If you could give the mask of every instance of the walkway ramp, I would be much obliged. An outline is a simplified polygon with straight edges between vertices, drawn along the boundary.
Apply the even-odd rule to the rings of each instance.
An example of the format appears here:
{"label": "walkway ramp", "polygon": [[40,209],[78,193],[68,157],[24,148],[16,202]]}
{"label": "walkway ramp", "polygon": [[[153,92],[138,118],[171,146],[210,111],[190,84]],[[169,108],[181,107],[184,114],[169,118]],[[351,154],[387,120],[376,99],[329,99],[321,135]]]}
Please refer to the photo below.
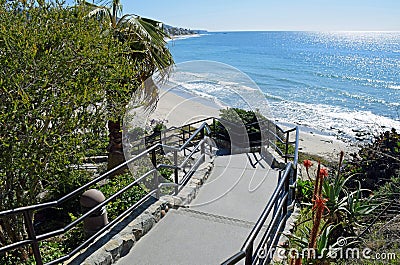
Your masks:
{"label": "walkway ramp", "polygon": [[185,207],[170,210],[166,216],[145,236],[139,240],[128,254],[117,262],[118,265],[145,264],[194,264],[219,264],[236,252],[242,245],[251,231],[278,183],[279,170],[273,169],[264,161],[259,161],[254,169],[254,156],[251,163],[247,154],[238,154],[236,155],[216,157],[214,161],[214,167],[209,177],[194,200]]}

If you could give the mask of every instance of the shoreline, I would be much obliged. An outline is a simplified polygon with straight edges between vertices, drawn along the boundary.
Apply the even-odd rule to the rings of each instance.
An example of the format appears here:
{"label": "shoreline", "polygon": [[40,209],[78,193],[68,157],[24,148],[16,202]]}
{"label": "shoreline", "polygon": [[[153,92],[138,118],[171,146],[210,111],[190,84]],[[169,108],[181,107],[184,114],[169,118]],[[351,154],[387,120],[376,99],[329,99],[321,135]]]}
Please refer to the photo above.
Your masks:
{"label": "shoreline", "polygon": [[164,90],[159,91],[159,98],[156,109],[149,116],[150,119],[160,120],[164,121],[166,126],[170,127],[174,126],[179,127],[191,122],[213,116],[218,117],[220,107],[211,103],[206,105],[204,102],[208,100],[174,88],[172,89]]}
{"label": "shoreline", "polygon": [[298,126],[300,131],[299,138],[299,152],[316,156],[323,158],[331,162],[335,162],[339,161],[340,152],[343,151],[345,155],[345,158],[349,158],[351,153],[356,153],[360,148],[363,142],[357,142],[339,138],[339,136],[325,132],[318,131],[317,129],[311,128],[301,125],[287,123],[283,123],[277,122],[278,126],[284,129],[289,129]]}
{"label": "shoreline", "polygon": [[[189,92],[173,89],[166,91],[160,91],[160,97],[155,110],[150,116],[151,119],[164,120],[167,127],[176,126],[180,126],[190,122],[213,116],[218,118],[221,107],[206,99],[189,93]],[[346,142],[339,139],[335,136],[309,128],[304,129],[303,127],[295,124],[281,123],[276,123],[284,130],[299,126],[300,130],[299,141],[299,152],[321,157],[329,161],[337,162],[341,151],[345,151],[345,157],[349,157],[350,153],[356,153],[360,146],[354,142]]]}

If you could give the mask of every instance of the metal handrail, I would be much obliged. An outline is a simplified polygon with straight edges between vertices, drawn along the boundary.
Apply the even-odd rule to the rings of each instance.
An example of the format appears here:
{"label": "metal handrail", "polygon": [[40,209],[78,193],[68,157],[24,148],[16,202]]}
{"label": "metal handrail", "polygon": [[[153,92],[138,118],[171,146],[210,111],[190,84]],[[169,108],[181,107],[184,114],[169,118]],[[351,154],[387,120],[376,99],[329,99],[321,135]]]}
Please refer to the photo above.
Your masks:
{"label": "metal handrail", "polygon": [[60,199],[56,201],[49,202],[38,204],[31,205],[29,206],[19,207],[15,209],[3,211],[0,212],[0,217],[8,215],[12,215],[20,213],[26,211],[38,210],[46,208],[54,207],[58,206],[69,199],[77,195],[84,190],[102,180],[106,178],[110,175],[131,163],[139,159],[148,154],[152,151],[160,147],[171,150],[176,151],[182,151],[194,138],[202,129],[206,128],[210,129],[206,123],[203,123],[201,127],[197,129],[195,133],[179,148],[172,146],[161,144],[159,143],[149,148],[137,155],[133,157],[121,164],[110,170],[72,192],[64,196]]}
{"label": "metal handrail", "polygon": [[[292,145],[298,143],[298,128],[297,126],[291,129],[283,130],[280,126],[269,120],[260,119],[259,121],[247,124],[244,124],[245,128],[258,124],[262,124],[267,125],[266,128],[271,136],[277,141],[282,144],[286,144],[286,148],[289,144]],[[210,131],[211,129],[209,125],[206,122],[212,120],[213,128],[215,131],[215,122],[217,121],[229,124],[235,126],[239,125],[230,121],[215,117],[208,117],[210,118],[205,118],[198,121],[195,121],[180,127],[175,126],[171,127],[166,130],[162,131],[162,133],[166,133],[189,126],[189,134],[190,132],[190,126],[201,123],[206,123],[207,125],[207,131]],[[288,158],[293,158],[299,156],[294,154],[292,155],[288,155],[287,150],[281,150],[279,146],[275,143],[268,139],[267,138],[268,145],[272,145],[277,152],[283,157],[284,157],[286,162]],[[288,135],[296,130],[297,137],[295,141],[288,141],[288,139],[282,139],[281,136]],[[251,133],[246,133],[249,135],[256,134],[256,132]],[[165,139],[160,137],[160,142]],[[270,130],[270,127],[272,127],[276,130]],[[260,125],[260,130],[264,129]],[[229,132],[232,133],[236,132]],[[187,148],[187,146],[184,147]]]}
{"label": "metal handrail", "polygon": [[56,260],[54,260],[46,264],[46,265],[50,265],[57,264],[61,262],[65,261],[71,258],[76,254],[82,249],[87,246],[94,240],[108,229],[114,225],[119,221],[126,216],[136,208],[145,202],[152,196],[156,193],[156,190],[152,190],[133,205],[126,210],[109,223],[102,228],[79,246],[66,255]]}
{"label": "metal handrail", "polygon": [[204,123],[205,121],[217,119],[216,117],[209,117],[207,118],[206,118],[193,122],[190,123],[180,127],[173,126],[169,128],[168,129],[163,131],[164,132],[168,132],[173,130],[180,129],[183,127],[191,126],[198,123],[202,122]]}
{"label": "metal handrail", "polygon": [[[29,231],[34,231],[32,221],[28,214],[33,211],[58,206],[64,202],[76,196],[91,186],[106,178],[117,171],[125,167],[129,164],[151,153],[154,153],[157,148],[161,148],[174,151],[175,155],[187,147],[199,133],[204,139],[204,129],[209,133],[212,131],[204,121],[203,123],[182,146],[178,147],[170,146],[159,143],[150,147],[121,164],[112,169],[56,201],[26,206],[0,212],[0,217],[19,214],[23,213],[25,217],[29,217],[25,221],[25,225]],[[71,223],[60,229],[43,234],[37,236],[33,233],[28,240],[22,240],[0,248],[0,253],[28,245],[32,245],[37,264],[43,264],[39,248],[37,242],[62,234],[68,231],[93,213],[131,188],[143,179],[156,172],[158,168],[173,167],[177,173],[177,170],[181,167],[160,164],[117,192],[98,205],[87,212]],[[75,251],[47,264],[53,264],[64,261],[73,255]],[[144,198],[148,198],[153,194],[158,192],[158,187],[154,190],[150,191]],[[116,222],[112,221],[100,230],[104,231]],[[205,144],[205,141],[201,141],[196,147],[197,148]],[[76,252],[83,248],[85,243],[78,246]],[[123,217],[124,212],[115,219],[119,219]],[[189,156],[190,158],[195,152],[191,152]],[[130,207],[129,209],[133,210],[134,208]],[[101,233],[97,233],[94,235],[98,235]],[[93,235],[90,239],[94,239]]]}
{"label": "metal handrail", "polygon": [[41,241],[64,233],[71,229],[72,228],[77,224],[85,219],[95,212],[99,210],[104,206],[119,196],[126,191],[131,188],[145,178],[156,171],[156,169],[152,169],[143,175],[139,178],[132,182],[128,185],[111,196],[88,211],[84,214],[68,225],[61,229],[44,234],[37,236],[37,240]]}
{"label": "metal handrail", "polygon": [[292,170],[292,163],[288,163],[288,165],[286,166],[284,174],[281,180],[271,196],[271,198],[264,209],[256,224],[250,233],[245,242],[243,245],[242,250],[244,250],[248,249],[250,244],[253,242],[260,231],[269,214],[271,211],[275,201],[278,199],[279,194],[282,189],[283,186],[287,180],[290,175],[290,171]]}
{"label": "metal handrail", "polygon": [[[289,179],[291,171],[293,170],[293,165],[290,161],[286,167],[283,176],[274,191],[272,195],[262,213],[258,219],[255,225],[246,239],[241,249],[235,254],[226,260],[221,264],[225,265],[229,265],[234,264],[240,261],[246,257],[245,264],[252,264],[253,256],[253,246],[256,238],[264,225],[274,206],[277,200],[280,199],[280,194],[282,189]],[[272,230],[267,231],[270,233]]]}
{"label": "metal handrail", "polygon": [[296,133],[295,140],[295,145],[294,160],[293,164],[296,166],[296,170],[297,168],[298,159],[299,149],[299,127],[296,126],[295,129]]}
{"label": "metal handrail", "polygon": [[[283,175],[263,211],[244,243],[241,249],[222,263],[224,265],[230,265],[235,264],[245,259],[245,264],[248,265],[253,264],[258,257],[253,254],[254,243],[271,212],[273,208],[275,208],[282,211],[282,215],[277,215],[273,218],[268,227],[266,232],[263,235],[256,249],[255,253],[259,253],[260,248],[265,244],[266,240],[270,237],[276,223],[279,221],[275,234],[272,234],[273,238],[270,242],[273,244],[276,240],[282,227],[286,220],[288,207],[290,203],[289,199],[293,199],[293,196],[290,191],[290,180],[292,184],[296,182],[299,145],[299,128],[296,126],[295,128],[284,131],[277,126],[283,133],[287,135],[286,143],[286,157],[288,156],[287,151],[288,147],[287,146],[292,141],[289,141],[289,134],[292,132],[296,132],[295,141],[294,139],[295,148],[293,156],[293,162],[287,163]],[[271,245],[267,251],[267,255],[271,254],[272,249]],[[281,200],[277,206],[276,205],[279,200]]]}
{"label": "metal handrail", "polygon": [[[215,121],[219,119],[212,117],[191,123],[184,126],[190,126],[202,122],[201,126],[195,130],[187,140],[179,147],[166,145],[161,143],[161,137],[159,142],[105,173],[59,199],[55,201],[21,207],[14,209],[0,212],[0,217],[19,214],[23,213],[25,220],[24,224],[29,232],[29,239],[19,241],[0,248],[0,253],[24,246],[28,245],[32,245],[37,264],[42,264],[40,251],[37,243],[44,240],[64,233],[71,229],[83,220],[102,207],[122,194],[142,180],[152,174],[156,173],[157,169],[164,168],[174,169],[175,173],[175,181],[169,186],[175,186],[175,195],[185,185],[195,170],[205,159],[204,146],[206,142],[204,139],[206,133],[210,134],[212,131],[206,121],[212,120],[215,130]],[[156,150],[160,148],[167,150],[174,151],[175,165],[158,164],[151,170],[147,172],[131,183],[120,190],[98,205],[81,216],[71,223],[60,229],[36,236],[34,233],[32,218],[28,215],[34,211],[52,207],[56,207],[68,200],[76,196],[91,186],[105,179],[114,173],[131,163],[149,154],[155,155]],[[159,194],[159,189],[167,184],[161,183],[156,186],[156,189],[151,190],[150,192],[111,222],[105,226],[98,232],[83,243],[70,253],[47,264],[55,264],[67,260],[92,241],[99,235],[114,224],[147,199],[154,194]],[[177,165],[177,153],[187,149],[189,145],[193,142],[198,135],[201,135],[201,139],[181,164]],[[183,169],[191,157],[200,150],[202,154],[179,182],[178,180],[178,170]],[[298,135],[296,135],[296,145],[294,157],[294,166],[297,162],[298,149],[297,147],[298,139]],[[284,131],[276,125],[273,126],[287,135],[295,129]],[[260,232],[261,227],[256,226],[254,231]],[[281,140],[278,134],[274,134],[276,139]],[[167,132],[174,130],[179,128],[170,128]],[[244,251],[240,251],[238,257],[242,255]],[[286,144],[291,143],[286,138]],[[155,176],[158,184],[158,175]],[[295,132],[298,134],[298,127]],[[286,152],[285,156],[289,155]],[[191,133],[189,128],[189,134]]]}
{"label": "metal handrail", "polygon": [[14,215],[26,211],[40,210],[45,208],[56,207],[60,205],[64,202],[73,197],[79,194],[84,190],[102,180],[103,180],[115,172],[123,168],[127,165],[135,161],[157,148],[163,146],[162,144],[157,144],[148,149],[144,151],[132,158],[119,165],[96,178],[84,185],[72,192],[55,201],[44,203],[27,206],[19,207],[15,209],[3,211],[0,212],[0,217],[10,215]]}

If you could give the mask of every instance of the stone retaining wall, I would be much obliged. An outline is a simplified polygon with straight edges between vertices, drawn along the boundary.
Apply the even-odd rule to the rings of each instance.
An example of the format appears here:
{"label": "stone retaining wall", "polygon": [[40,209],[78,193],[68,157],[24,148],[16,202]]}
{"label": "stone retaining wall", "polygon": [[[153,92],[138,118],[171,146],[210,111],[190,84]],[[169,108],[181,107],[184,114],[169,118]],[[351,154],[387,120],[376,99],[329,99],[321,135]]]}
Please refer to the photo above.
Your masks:
{"label": "stone retaining wall", "polygon": [[183,207],[191,202],[197,194],[199,189],[208,177],[213,167],[213,158],[211,161],[202,165],[196,171],[182,190],[177,196],[163,196],[149,206],[143,206],[137,210],[141,213],[133,218],[129,216],[99,237],[99,239],[88,248],[64,264],[102,265],[107,265],[115,263],[118,259],[128,254],[130,250],[139,239],[149,232],[154,225],[166,214],[171,207],[177,208]]}

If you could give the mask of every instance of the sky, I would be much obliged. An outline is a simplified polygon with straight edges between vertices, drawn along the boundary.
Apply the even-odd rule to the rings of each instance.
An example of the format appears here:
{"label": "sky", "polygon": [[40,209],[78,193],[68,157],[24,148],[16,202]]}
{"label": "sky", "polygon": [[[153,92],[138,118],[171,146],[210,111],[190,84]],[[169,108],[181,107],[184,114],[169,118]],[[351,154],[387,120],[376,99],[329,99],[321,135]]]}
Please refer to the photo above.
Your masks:
{"label": "sky", "polygon": [[400,0],[269,0],[160,0],[121,0],[124,14],[130,13],[157,20],[173,26],[194,29],[204,29],[210,31],[290,30],[331,31],[400,31]]}

